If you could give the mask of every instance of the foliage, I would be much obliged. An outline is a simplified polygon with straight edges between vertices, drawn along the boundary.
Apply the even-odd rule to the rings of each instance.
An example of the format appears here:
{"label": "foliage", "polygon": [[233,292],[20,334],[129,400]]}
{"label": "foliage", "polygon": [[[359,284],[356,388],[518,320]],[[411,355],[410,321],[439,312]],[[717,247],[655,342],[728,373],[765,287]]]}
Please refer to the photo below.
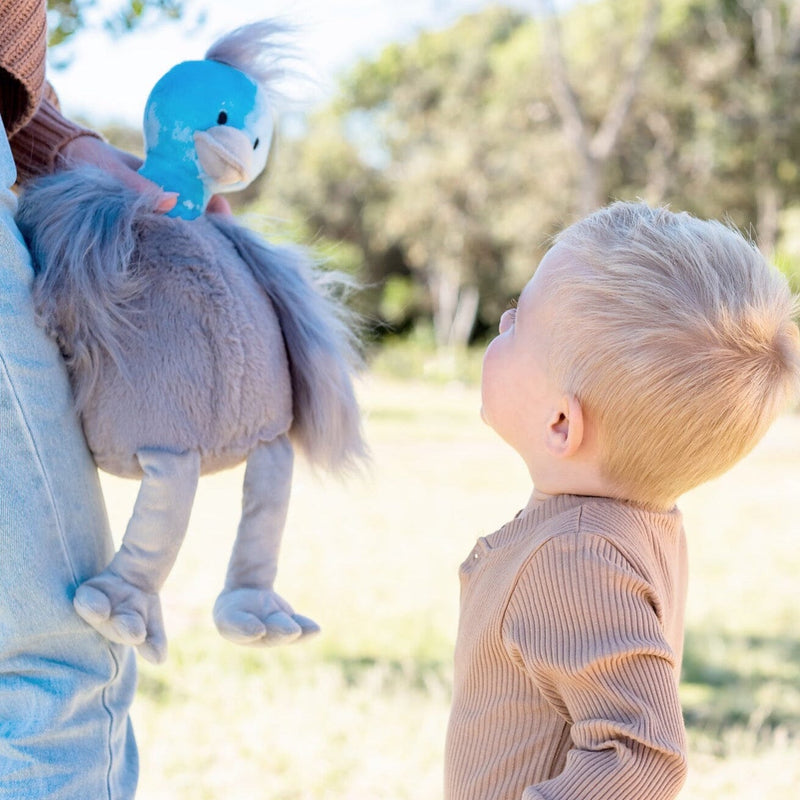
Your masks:
{"label": "foliage", "polygon": [[[665,204],[703,216],[729,219],[753,237],[797,284],[800,264],[797,230],[800,189],[800,3],[795,0],[602,0],[558,5],[560,79],[547,45],[554,21],[496,7],[463,17],[448,29],[422,32],[413,41],[392,44],[343,75],[334,99],[304,121],[301,133],[279,138],[266,177],[244,195],[242,208],[258,220],[286,220],[292,233],[315,248],[334,266],[357,274],[364,286],[358,306],[378,340],[421,327],[445,350],[484,338],[533,272],[551,236],[585,207],[618,198]],[[566,91],[582,132],[571,135]],[[646,21],[659,20],[652,36]]]}
{"label": "foliage", "polygon": [[[518,287],[519,250],[526,245],[509,225],[522,191],[526,193],[530,210],[540,218],[553,214],[553,204],[532,202],[531,181],[521,181],[531,154],[522,137],[528,125],[527,114],[507,115],[509,104],[502,73],[510,68],[515,53],[504,50],[530,23],[520,15],[493,8],[481,15],[464,17],[452,30],[424,34],[408,46],[388,46],[375,62],[362,62],[344,80],[341,94],[327,111],[310,121],[308,138],[294,145],[295,160],[284,150],[270,182],[271,190],[296,211],[323,236],[348,240],[362,251],[365,283],[383,285],[388,276],[410,279],[424,291],[408,293],[409,303],[405,310],[380,298],[376,310],[385,324],[399,330],[420,313],[432,315],[437,342],[442,345],[467,341],[479,310],[489,326]],[[383,318],[382,311],[392,306],[392,316]],[[385,285],[396,291],[397,281]]]}
{"label": "foliage", "polygon": [[[338,94],[325,110],[309,119],[306,134],[280,151],[259,207],[301,219],[315,242],[344,241],[360,262],[360,277],[369,286],[364,302],[378,332],[402,332],[419,323],[432,324],[439,346],[458,344],[491,331],[510,298],[518,293],[537,265],[551,234],[574,218],[585,183],[586,165],[566,133],[543,43],[549,30],[541,20],[499,8],[489,8],[444,30],[420,34],[413,42],[389,45],[374,59],[362,61],[343,77]],[[786,263],[786,210],[800,202],[800,4],[787,0],[663,0],[656,34],[647,48],[616,139],[595,165],[599,170],[596,203],[637,198],[732,221],[757,238],[767,254],[778,252]],[[587,131],[602,132],[632,59],[637,57],[632,44],[655,0],[603,0],[572,5],[558,16],[565,78]]]}
{"label": "foliage", "polygon": [[[122,33],[134,29],[150,16],[157,16],[175,19],[179,18],[183,11],[184,0],[123,0],[117,10],[105,20],[105,26],[114,33]],[[49,46],[53,47],[67,40],[86,25],[86,10],[97,5],[95,0],[47,0],[49,39]]]}

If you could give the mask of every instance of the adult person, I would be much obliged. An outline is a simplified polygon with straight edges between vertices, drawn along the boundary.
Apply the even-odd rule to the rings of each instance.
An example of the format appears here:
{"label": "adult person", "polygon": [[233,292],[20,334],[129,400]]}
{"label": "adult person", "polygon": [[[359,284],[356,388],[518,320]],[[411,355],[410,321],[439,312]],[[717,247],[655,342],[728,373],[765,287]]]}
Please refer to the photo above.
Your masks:
{"label": "adult person", "polygon": [[136,173],[137,159],[106,144],[98,135],[65,119],[45,78],[46,8],[44,0],[0,0],[0,222],[0,800],[127,800],[135,795],[139,760],[128,713],[137,681],[133,650],[110,642],[77,617],[71,602],[77,585],[102,570],[114,552],[97,475],[77,418],[59,349],[36,324],[31,298],[32,262],[13,219],[17,200],[10,187],[73,162],[90,162],[115,174],[137,190],[156,193],[158,210],[167,211],[176,200]]}

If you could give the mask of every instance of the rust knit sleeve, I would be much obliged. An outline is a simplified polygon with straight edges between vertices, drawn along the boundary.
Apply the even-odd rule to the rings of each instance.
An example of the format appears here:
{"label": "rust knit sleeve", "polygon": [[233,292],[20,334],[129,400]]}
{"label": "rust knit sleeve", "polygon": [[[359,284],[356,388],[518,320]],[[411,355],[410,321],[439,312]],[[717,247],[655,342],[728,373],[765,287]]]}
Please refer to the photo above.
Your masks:
{"label": "rust knit sleeve", "polygon": [[44,0],[0,0],[0,109],[17,168],[18,180],[22,182],[36,175],[53,171],[60,150],[66,144],[79,136],[96,134],[69,121],[61,115],[55,93],[45,81],[46,36],[47,32],[46,7]]}
{"label": "rust knit sleeve", "polygon": [[521,663],[552,706],[570,726],[571,746],[562,773],[524,791],[522,800],[671,800],[676,797],[686,775],[685,738],[675,670],[676,657],[664,637],[652,588],[631,566],[619,550],[600,535],[568,534],[552,538],[536,554],[521,577],[507,611],[504,629]]}
{"label": "rust knit sleeve", "polygon": [[58,156],[64,145],[78,137],[86,135],[100,138],[97,134],[70,121],[61,115],[55,94],[50,86],[46,84],[45,93],[31,121],[10,139],[11,150],[17,167],[18,181],[22,183],[37,175],[50,173],[55,169]]}
{"label": "rust knit sleeve", "polygon": [[38,104],[45,78],[46,31],[47,27],[45,0],[0,0],[0,66],[4,73],[0,89],[0,111],[7,132],[12,135],[31,118]]}

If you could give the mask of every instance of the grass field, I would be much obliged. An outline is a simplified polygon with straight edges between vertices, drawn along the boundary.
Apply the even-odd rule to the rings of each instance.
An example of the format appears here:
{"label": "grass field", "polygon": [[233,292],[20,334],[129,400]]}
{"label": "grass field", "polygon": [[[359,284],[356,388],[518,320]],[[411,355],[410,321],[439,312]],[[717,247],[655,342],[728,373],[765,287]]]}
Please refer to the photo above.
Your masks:
{"label": "grass field", "polygon": [[[441,770],[458,602],[457,568],[476,540],[505,522],[527,499],[527,477],[521,464],[478,420],[478,389],[371,378],[360,387],[374,463],[366,477],[343,484],[313,476],[301,466],[296,475],[277,588],[301,611],[321,623],[323,634],[306,644],[266,650],[240,648],[219,638],[211,620],[211,608],[221,585],[238,516],[242,469],[202,479],[187,540],[162,597],[170,644],[169,662],[157,668],[141,662],[140,688],[134,711],[141,761],[140,799],[147,800],[435,800],[441,797]],[[683,498],[692,569],[682,692],[690,739],[690,775],[681,800],[748,800],[757,795],[782,800],[796,797],[800,779],[800,557],[796,507],[800,497],[800,416],[784,416],[756,450],[729,474]],[[121,532],[132,506],[137,484],[103,477],[113,528]]]}

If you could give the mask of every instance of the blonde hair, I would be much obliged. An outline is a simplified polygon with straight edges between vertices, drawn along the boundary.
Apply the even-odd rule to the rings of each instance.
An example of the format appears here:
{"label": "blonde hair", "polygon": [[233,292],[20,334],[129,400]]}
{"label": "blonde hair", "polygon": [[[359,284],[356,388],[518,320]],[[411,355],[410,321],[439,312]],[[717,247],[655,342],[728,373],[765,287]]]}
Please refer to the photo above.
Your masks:
{"label": "blonde hair", "polygon": [[550,296],[555,314],[564,313],[565,322],[555,328],[550,367],[563,389],[578,396],[588,417],[598,423],[604,476],[629,499],[665,507],[689,489],[727,470],[756,444],[772,422],[800,390],[800,333],[792,318],[798,308],[784,277],[767,263],[755,246],[727,225],[640,204],[616,203],[567,228],[556,240],[565,268]]}

